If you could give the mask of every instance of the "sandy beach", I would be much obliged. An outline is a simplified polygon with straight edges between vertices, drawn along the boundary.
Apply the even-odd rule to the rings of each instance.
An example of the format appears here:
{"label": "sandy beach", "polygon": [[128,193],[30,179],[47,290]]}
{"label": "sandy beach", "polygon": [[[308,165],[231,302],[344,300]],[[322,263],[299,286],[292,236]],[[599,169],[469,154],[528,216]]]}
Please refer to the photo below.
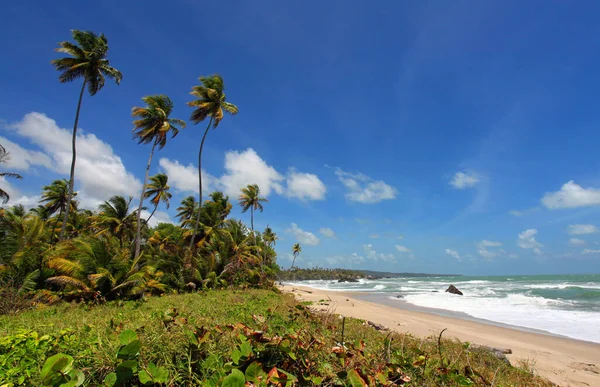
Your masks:
{"label": "sandy beach", "polygon": [[322,290],[307,287],[286,285],[280,287],[284,292],[293,293],[299,300],[316,302],[327,299],[326,305],[316,305],[312,307],[322,310],[326,310],[342,315],[371,321],[398,332],[411,334],[424,337],[437,334],[443,329],[448,328],[444,336],[483,345],[501,348],[509,348],[514,352],[506,357],[514,364],[521,359],[532,361],[536,373],[561,386],[600,386],[600,344],[593,343],[515,329],[428,313],[402,309],[398,307],[383,305],[359,299],[350,293]]}

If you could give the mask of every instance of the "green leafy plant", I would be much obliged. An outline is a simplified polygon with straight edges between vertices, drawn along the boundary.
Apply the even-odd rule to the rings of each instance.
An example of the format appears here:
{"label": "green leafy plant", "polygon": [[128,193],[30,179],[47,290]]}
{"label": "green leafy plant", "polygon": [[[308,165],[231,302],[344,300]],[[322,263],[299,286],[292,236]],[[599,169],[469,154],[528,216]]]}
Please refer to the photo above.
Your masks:
{"label": "green leafy plant", "polygon": [[73,359],[71,356],[64,354],[57,354],[47,359],[40,374],[41,382],[43,386],[62,387],[74,387],[82,385],[85,379],[83,372],[80,370],[73,368]]}

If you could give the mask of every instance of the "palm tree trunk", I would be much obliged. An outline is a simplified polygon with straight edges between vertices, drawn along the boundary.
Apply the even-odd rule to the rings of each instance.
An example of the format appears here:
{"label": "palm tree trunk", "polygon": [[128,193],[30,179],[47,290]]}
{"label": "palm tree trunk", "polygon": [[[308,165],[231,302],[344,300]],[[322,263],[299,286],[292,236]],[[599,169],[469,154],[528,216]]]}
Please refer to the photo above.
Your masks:
{"label": "palm tree trunk", "polygon": [[294,256],[292,264],[289,270],[291,271],[293,269],[297,255],[295,253]]}
{"label": "palm tree trunk", "polygon": [[[79,97],[75,120],[72,135],[72,159],[70,171],[70,176],[67,203],[70,204],[73,196],[74,186],[75,169],[76,161],[76,147],[77,129],[82,99],[87,81],[87,78],[84,78],[84,80]],[[63,215],[63,221],[59,237],[59,241],[63,241],[66,228],[66,223],[67,225],[70,209],[70,205],[68,205]]]}
{"label": "palm tree trunk", "polygon": [[59,213],[59,214],[54,223],[54,225],[52,229],[51,239],[50,243],[53,244],[54,242],[55,232],[58,222],[61,217],[63,213],[62,206],[59,212]]}
{"label": "palm tree trunk", "polygon": [[193,232],[189,247],[191,251],[194,244],[195,237],[197,233],[201,213],[202,203],[202,176],[201,159],[203,148],[204,143],[209,130],[211,126],[213,121],[213,117],[211,116],[207,127],[205,131],[200,145],[198,157],[198,165],[199,187],[199,207]]}
{"label": "palm tree trunk", "polygon": [[149,221],[152,217],[157,209],[158,205],[158,203],[156,203],[154,208],[152,212],[148,218],[146,220],[147,225]]}
{"label": "palm tree trunk", "polygon": [[137,219],[136,242],[135,253],[134,257],[138,257],[140,253],[141,247],[141,213],[148,179],[149,171],[151,164],[153,156],[154,151],[158,140],[158,137],[154,142],[149,157],[145,173],[145,176],[141,195],[137,213]]}

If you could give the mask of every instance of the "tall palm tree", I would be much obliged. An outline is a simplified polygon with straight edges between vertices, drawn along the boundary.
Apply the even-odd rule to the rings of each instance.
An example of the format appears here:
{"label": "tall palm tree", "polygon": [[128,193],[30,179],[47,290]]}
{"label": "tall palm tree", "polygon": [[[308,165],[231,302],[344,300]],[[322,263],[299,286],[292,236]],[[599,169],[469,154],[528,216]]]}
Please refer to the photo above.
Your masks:
{"label": "tall palm tree", "polygon": [[292,265],[290,268],[290,270],[294,267],[295,261],[297,257],[300,253],[302,251],[301,247],[299,243],[296,243],[292,248],[293,256],[293,260]]}
{"label": "tall palm tree", "polygon": [[187,227],[195,218],[199,208],[198,204],[196,201],[194,196],[188,196],[182,200],[180,207],[177,208],[177,212],[176,217],[179,218],[182,227]]}
{"label": "tall palm tree", "polygon": [[[264,202],[268,202],[267,198],[260,197],[260,189],[257,184],[253,184],[241,189],[241,193],[238,198],[238,203],[242,208],[242,212],[245,213],[249,208],[251,213],[251,227],[254,244],[256,247],[256,235],[254,231],[254,210],[260,210],[260,212],[263,212],[264,208],[262,204]],[[262,269],[262,261],[261,263],[261,271]]]}
{"label": "tall palm tree", "polygon": [[[187,103],[194,108],[190,119],[196,124],[200,123],[210,116],[210,118],[201,141],[198,156],[198,172],[199,194],[199,206],[202,207],[202,171],[201,162],[203,146],[207,135],[210,128],[216,129],[224,116],[224,111],[230,114],[234,115],[238,113],[238,108],[233,104],[226,101],[225,89],[223,80],[221,76],[216,74],[211,76],[199,78],[201,85],[192,87],[191,94],[198,99]],[[200,212],[198,212],[190,244],[190,249],[192,249],[200,220]]]}
{"label": "tall palm tree", "polygon": [[136,241],[135,256],[139,255],[141,247],[141,214],[147,186],[148,176],[155,148],[162,149],[166,144],[169,133],[174,137],[178,134],[180,129],[177,127],[185,128],[186,124],[183,120],[170,118],[174,106],[171,99],[165,95],[155,95],[153,96],[147,96],[141,99],[147,104],[144,108],[138,107],[134,107],[132,111],[132,116],[139,118],[133,122],[134,126],[134,138],[138,138],[138,144],[153,144],[151,150],[146,168],[144,181],[137,214],[137,220]]}
{"label": "tall palm tree", "polygon": [[275,245],[278,238],[271,228],[267,225],[267,226],[263,232],[262,236],[263,240],[266,245],[270,250],[270,252],[273,257],[274,252],[273,247]]}
{"label": "tall palm tree", "polygon": [[154,214],[160,202],[164,202],[167,209],[170,207],[170,199],[172,198],[172,194],[169,192],[170,186],[166,183],[168,183],[168,176],[165,174],[160,174],[160,173],[150,177],[150,183],[147,185],[147,189],[145,193],[145,198],[150,198],[150,201],[154,204],[154,208],[150,216],[146,220],[147,224],[151,218]]}
{"label": "tall palm tree", "polygon": [[[10,159],[10,155],[1,144],[0,147],[0,164],[7,163]],[[0,199],[2,202],[2,204],[6,204],[10,198],[9,194],[4,190],[0,188]],[[13,178],[20,179],[23,177],[17,173],[3,172],[0,174],[0,178],[8,177]]]}
{"label": "tall palm tree", "polygon": [[[82,99],[86,86],[91,97],[104,87],[105,77],[114,80],[118,85],[122,78],[121,72],[110,66],[107,58],[108,48],[108,40],[103,34],[97,35],[90,31],[71,30],[75,44],[68,41],[60,42],[56,51],[70,55],[50,62],[60,72],[59,81],[64,84],[83,77],[82,87],[79,96],[72,136],[72,157],[69,184],[69,197],[67,202],[71,201],[73,194],[76,159],[76,147],[77,129]],[[70,210],[68,206],[63,215],[63,221],[59,238],[63,239]]]}
{"label": "tall palm tree", "polygon": [[[55,212],[59,212],[59,214],[55,221],[52,229],[51,244],[54,240],[54,234],[59,220],[64,212],[69,207],[69,211],[73,211],[76,210],[76,202],[72,199],[69,206],[69,182],[65,179],[60,180],[56,180],[49,185],[43,187],[40,203],[44,203],[51,217]],[[75,191],[72,196],[72,197],[78,195]]]}

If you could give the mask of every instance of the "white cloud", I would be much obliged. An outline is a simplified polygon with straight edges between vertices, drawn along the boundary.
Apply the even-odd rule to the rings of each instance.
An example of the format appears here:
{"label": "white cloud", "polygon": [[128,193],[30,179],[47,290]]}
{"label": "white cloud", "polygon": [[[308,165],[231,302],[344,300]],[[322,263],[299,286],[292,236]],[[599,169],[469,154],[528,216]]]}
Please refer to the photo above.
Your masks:
{"label": "white cloud", "polygon": [[563,185],[559,191],[546,193],[540,201],[549,209],[557,209],[583,207],[600,205],[600,189],[588,188],[584,188],[577,184],[572,180]]}
{"label": "white cloud", "polygon": [[508,213],[514,216],[521,217],[519,216],[524,216],[538,211],[541,209],[538,207],[535,207],[531,208],[523,210],[510,210]]}
{"label": "white cloud", "polygon": [[368,236],[372,239],[377,239],[381,236],[379,234],[373,233],[375,234],[371,234]]}
{"label": "white cloud", "polygon": [[364,257],[359,255],[356,253],[351,253],[353,254],[343,256],[339,255],[324,258],[325,260],[330,266],[348,266],[357,265],[365,261]]}
{"label": "white cloud", "polygon": [[325,198],[326,188],[323,182],[319,179],[317,175],[309,173],[301,173],[291,169],[287,176],[287,187],[285,195],[292,198],[296,198],[302,200],[322,200]]}
{"label": "white cloud", "polygon": [[7,169],[26,171],[30,169],[31,166],[42,166],[48,169],[53,169],[53,163],[49,156],[42,152],[26,149],[4,137],[0,137],[0,144],[10,153],[8,161],[6,163]]}
{"label": "white cloud", "polygon": [[458,262],[462,261],[462,258],[458,252],[454,250],[450,249],[446,249],[445,252],[447,254],[451,256],[457,260]]}
{"label": "white cloud", "polygon": [[396,258],[393,254],[389,253],[379,253],[375,250],[374,249],[372,244],[363,244],[363,250],[365,254],[367,259],[372,260],[379,261],[383,261],[393,263],[391,262],[396,262]]}
{"label": "white cloud", "polygon": [[339,181],[345,186],[348,192],[344,195],[348,200],[368,204],[378,203],[384,200],[394,199],[398,193],[397,189],[381,180],[375,180],[361,173],[349,173],[344,171],[339,168],[335,168],[335,173],[338,177]]}
{"label": "white cloud", "polygon": [[0,177],[0,188],[6,192],[7,192],[11,199],[5,204],[0,203],[0,207],[11,207],[17,205],[23,205],[27,209],[38,206],[41,196],[26,196],[22,195],[18,189],[10,182],[4,177]]}
{"label": "white cloud", "polygon": [[[181,164],[176,160],[173,161],[166,158],[162,158],[158,161],[160,166],[169,177],[169,184],[173,186],[176,190],[183,192],[194,193],[198,193],[198,169],[192,164],[185,166]],[[215,177],[203,170],[202,172],[203,194],[206,195],[212,192],[216,189],[217,182]]]}
{"label": "white cloud", "polygon": [[[160,223],[169,223],[173,224],[174,223],[172,219],[170,218],[169,214],[163,211],[157,210],[154,214],[150,220],[149,225],[150,227],[154,227],[158,225]],[[146,210],[142,210],[141,215],[142,219],[148,219],[149,215],[150,217],[150,213]]]}
{"label": "white cloud", "polygon": [[570,238],[569,241],[569,245],[574,246],[581,246],[586,244],[586,242],[584,240],[576,238]]}
{"label": "white cloud", "polygon": [[[77,139],[76,190],[80,191],[77,197],[83,208],[94,208],[99,203],[114,195],[137,196],[141,188],[141,183],[132,173],[128,172],[119,156],[115,154],[111,146],[98,138],[93,134],[87,134],[80,128]],[[17,134],[28,139],[33,144],[39,146],[48,157],[43,157],[40,152],[21,149],[16,152],[25,152],[28,164],[44,166],[66,177],[69,175],[71,160],[71,131],[59,127],[54,120],[41,113],[32,112],[26,115],[21,122],[8,126]],[[49,165],[48,158],[52,161]]]}
{"label": "white cloud", "polygon": [[219,178],[219,184],[224,193],[232,197],[236,197],[240,194],[240,189],[250,184],[257,184],[260,188],[261,194],[267,197],[273,191],[279,194],[283,194],[283,187],[280,182],[285,179],[274,168],[266,163],[252,148],[249,148],[242,152],[234,151],[228,151],[225,155],[225,174]]}
{"label": "white cloud", "polygon": [[535,237],[538,231],[537,229],[528,229],[519,234],[517,240],[517,246],[526,249],[533,249],[534,254],[538,255],[542,253],[540,249],[543,245],[537,241]]}
{"label": "white cloud", "polygon": [[330,228],[320,228],[319,232],[325,237],[330,238],[335,238],[336,236],[335,232]]}
{"label": "white cloud", "polygon": [[501,249],[490,251],[490,248],[493,248],[502,246],[502,243],[493,241],[485,240],[476,243],[477,248],[479,255],[485,258],[490,259],[500,255],[505,254],[504,250]]}
{"label": "white cloud", "polygon": [[468,188],[473,187],[479,182],[479,177],[475,173],[466,171],[464,172],[456,172],[452,179],[450,180],[449,184],[457,189],[464,189]]}
{"label": "white cloud", "polygon": [[577,224],[572,224],[574,225],[569,225],[567,228],[567,233],[571,235],[582,235],[598,233],[600,231],[595,225]]}
{"label": "white cloud", "polygon": [[[203,194],[207,194],[216,190],[221,191],[232,198],[238,198],[241,188],[251,184],[256,184],[260,187],[261,195],[268,197],[272,192],[292,198],[303,200],[321,200],[325,198],[326,188],[320,179],[315,174],[297,172],[294,168],[290,169],[286,179],[273,167],[267,164],[251,147],[243,151],[229,151],[225,153],[224,174],[218,178],[202,170]],[[161,158],[159,163],[168,175],[170,183],[179,191],[194,193],[197,192],[197,167],[192,164],[186,166],[181,164],[176,160]],[[287,184],[286,188],[281,184],[285,179]]]}
{"label": "white cloud", "polygon": [[412,250],[404,246],[400,245],[395,245],[397,251],[401,253],[411,253],[412,251]]}
{"label": "white cloud", "polygon": [[299,243],[307,245],[318,245],[320,242],[319,238],[311,232],[305,231],[298,227],[297,223],[291,223],[290,228],[286,229],[285,232],[292,234],[296,239]]}
{"label": "white cloud", "polygon": [[599,254],[600,254],[600,250],[588,249],[584,249],[581,253],[582,255]]}

